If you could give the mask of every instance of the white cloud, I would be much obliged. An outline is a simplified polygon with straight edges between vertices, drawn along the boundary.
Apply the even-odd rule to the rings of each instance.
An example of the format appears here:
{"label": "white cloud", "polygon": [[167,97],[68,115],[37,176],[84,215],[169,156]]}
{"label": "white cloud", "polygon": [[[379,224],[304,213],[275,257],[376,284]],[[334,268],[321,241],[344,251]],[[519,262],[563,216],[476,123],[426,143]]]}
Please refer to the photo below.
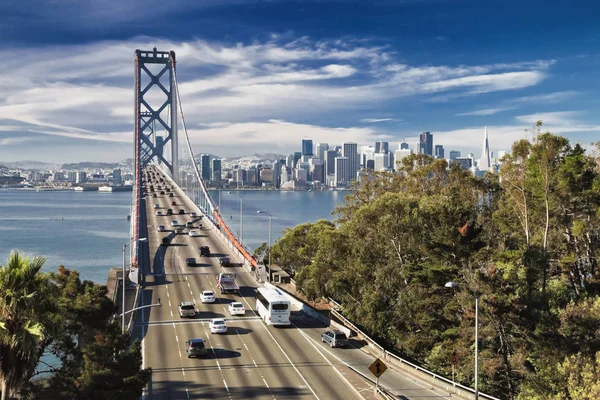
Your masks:
{"label": "white cloud", "polygon": [[[260,141],[261,132],[279,143],[292,143],[290,137],[304,137],[308,134],[324,135],[334,142],[349,140],[364,142],[377,135],[373,131],[350,127],[334,129],[320,126],[320,117],[334,111],[376,107],[396,98],[431,93],[471,96],[487,92],[517,89],[541,83],[553,61],[537,61],[509,64],[444,66],[414,66],[398,63],[387,48],[349,40],[313,41],[308,38],[287,41],[276,36],[265,42],[226,44],[199,40],[179,42],[143,37],[125,41],[111,41],[80,45],[14,49],[0,51],[5,69],[11,71],[10,79],[0,76],[0,119],[7,125],[16,126],[15,134],[32,132],[76,139],[131,143],[133,119],[132,61],[134,49],[172,49],[177,53],[179,89],[188,126],[209,125],[208,129],[197,130],[204,135],[218,131],[219,135],[209,138],[226,146],[225,138],[238,140],[242,133],[239,129],[253,130],[249,142]],[[393,122],[393,118],[365,118],[362,123]],[[308,121],[304,124],[263,122],[271,120]],[[161,95],[147,94],[148,98],[158,100]],[[226,120],[228,125],[209,126]],[[274,129],[280,129],[276,137],[270,136]],[[299,128],[308,130],[299,136]],[[359,134],[366,136],[360,141]]]}
{"label": "white cloud", "polygon": [[20,136],[21,137],[1,138],[0,139],[0,145],[5,146],[13,145],[35,140],[35,138],[34,137]]}
{"label": "white cloud", "polygon": [[[600,133],[600,125],[588,124],[582,122],[578,119],[583,113],[571,111],[562,111],[558,112],[541,113],[518,116],[514,118],[516,124],[508,125],[487,126],[489,137],[490,147],[496,149],[510,150],[513,143],[522,138],[532,139],[532,128],[538,120],[542,120],[543,124],[542,130],[551,132],[555,134],[572,134],[594,132]],[[439,132],[433,132],[435,142],[442,144],[448,148],[473,148],[473,144],[477,144],[482,143],[483,137],[484,127],[480,126]],[[480,149],[479,145],[476,149]]]}
{"label": "white cloud", "polygon": [[319,142],[334,143],[350,142],[369,143],[379,140],[388,140],[393,138],[389,135],[376,133],[373,129],[353,127],[347,128],[334,128],[315,125],[293,123],[281,120],[272,119],[265,122],[222,123],[214,123],[202,129],[188,129],[191,144],[217,146],[245,146],[249,149],[257,149],[272,148],[275,143],[281,148],[296,146],[304,138],[309,137]]}
{"label": "white cloud", "polygon": [[393,118],[363,118],[365,119],[361,119],[360,122],[367,123],[376,123],[387,122],[398,121],[402,121],[401,119]]}
{"label": "white cloud", "polygon": [[493,108],[481,109],[469,112],[461,113],[455,115],[459,116],[484,116],[491,115],[506,111],[512,110],[516,108],[517,107],[511,106],[513,107],[503,107]]}

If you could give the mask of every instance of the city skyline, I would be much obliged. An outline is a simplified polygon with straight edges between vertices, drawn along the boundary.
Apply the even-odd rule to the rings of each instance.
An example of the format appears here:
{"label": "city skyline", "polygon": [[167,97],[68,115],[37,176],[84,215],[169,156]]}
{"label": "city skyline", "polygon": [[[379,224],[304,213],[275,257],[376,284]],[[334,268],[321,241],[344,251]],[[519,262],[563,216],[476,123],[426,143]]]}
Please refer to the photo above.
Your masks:
{"label": "city skyline", "polygon": [[[119,161],[133,154],[133,77],[131,62],[135,48],[176,51],[180,92],[194,151],[228,157],[263,152],[287,154],[303,139],[330,143],[355,142],[360,145],[381,141],[397,143],[405,139],[412,145],[424,130],[436,135],[438,145],[473,153],[481,148],[479,131],[485,126],[494,134],[494,149],[509,149],[514,141],[532,134],[524,132],[541,119],[548,130],[584,144],[594,141],[600,132],[600,118],[595,111],[597,101],[594,89],[600,57],[595,50],[600,32],[593,16],[600,14],[600,5],[587,3],[585,7],[553,7],[547,2],[504,2],[501,7],[470,1],[468,7],[441,1],[355,2],[351,8],[338,1],[299,3],[294,1],[264,2],[250,0],[169,4],[149,0],[143,13],[132,4],[110,0],[92,8],[83,3],[31,0],[35,6],[23,8],[21,3],[9,0],[0,5],[4,18],[0,23],[3,40],[0,52],[8,62],[0,96],[0,161],[38,160],[50,162]],[[554,27],[550,33],[528,22],[541,17]]]}

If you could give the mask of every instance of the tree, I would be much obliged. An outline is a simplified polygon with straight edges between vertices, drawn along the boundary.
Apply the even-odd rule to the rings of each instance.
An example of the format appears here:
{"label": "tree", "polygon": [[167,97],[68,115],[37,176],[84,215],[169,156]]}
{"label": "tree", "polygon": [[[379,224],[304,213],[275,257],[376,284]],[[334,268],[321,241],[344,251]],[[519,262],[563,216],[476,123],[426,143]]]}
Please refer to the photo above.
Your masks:
{"label": "tree", "polygon": [[29,258],[21,256],[18,252],[12,251],[6,264],[0,267],[0,387],[3,400],[15,394],[29,379],[33,374],[43,351],[43,340],[57,329],[57,307],[54,296],[55,288],[51,284],[48,274],[41,272],[45,260],[40,257]]}
{"label": "tree", "polygon": [[50,377],[42,381],[31,381],[25,397],[32,400],[52,398],[56,400],[85,399],[122,399],[139,398],[150,376],[150,369],[141,370],[141,351],[139,342],[130,343],[130,335],[121,335],[119,327],[111,320],[116,306],[106,297],[107,287],[88,281],[81,281],[78,271],[71,271],[60,265],[57,273],[49,274],[57,290],[57,301],[62,318],[62,329],[47,337],[47,349],[60,360],[60,368],[42,372],[50,373]]}

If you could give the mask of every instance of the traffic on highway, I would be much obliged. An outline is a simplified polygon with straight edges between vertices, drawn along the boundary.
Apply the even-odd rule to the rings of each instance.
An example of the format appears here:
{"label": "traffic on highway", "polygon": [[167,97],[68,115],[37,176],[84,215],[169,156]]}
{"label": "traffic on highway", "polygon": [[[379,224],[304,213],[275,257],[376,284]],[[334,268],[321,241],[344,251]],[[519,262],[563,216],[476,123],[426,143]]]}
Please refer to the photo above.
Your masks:
{"label": "traffic on highway", "polygon": [[[144,399],[363,399],[362,392],[374,386],[359,376],[367,376],[374,357],[362,349],[365,343],[352,339],[300,311],[295,311],[289,301],[278,288],[262,286],[242,265],[243,261],[232,254],[212,223],[175,183],[153,164],[144,169],[144,193],[150,262],[141,299],[142,304],[155,304],[162,298],[162,307],[139,310],[133,335],[142,340],[143,366],[152,368],[152,375]],[[405,399],[421,397],[446,398],[419,381],[395,372],[388,372],[380,381],[392,392]]]}

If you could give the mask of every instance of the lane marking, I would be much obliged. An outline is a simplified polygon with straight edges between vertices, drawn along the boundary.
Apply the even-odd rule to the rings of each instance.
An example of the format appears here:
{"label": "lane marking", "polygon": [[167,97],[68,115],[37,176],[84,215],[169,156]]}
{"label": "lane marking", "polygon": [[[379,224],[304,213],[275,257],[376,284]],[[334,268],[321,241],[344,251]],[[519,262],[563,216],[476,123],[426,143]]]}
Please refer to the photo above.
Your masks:
{"label": "lane marking", "polygon": [[[323,350],[330,354],[333,357],[346,366],[352,369],[356,369],[358,368],[351,365],[333,353],[322,343],[317,342],[316,340],[310,337],[294,324],[292,324],[305,338],[310,343],[314,346],[316,345],[310,342],[316,343]],[[436,395],[436,397],[442,396],[442,398],[448,398],[439,394],[425,386],[422,385],[415,380],[406,378],[408,380]],[[323,356],[323,355],[318,349],[317,351]],[[393,390],[389,389],[388,390],[393,392]],[[330,365],[334,365],[331,362]],[[336,371],[338,370],[334,368]],[[356,349],[359,351],[361,350]]]}
{"label": "lane marking", "polygon": [[315,392],[301,373],[284,350],[283,349],[282,347],[268,329],[266,325],[262,324],[261,324],[266,331],[273,340],[274,343],[278,346],[282,353],[283,353],[294,369],[298,374],[309,389],[317,400],[321,400],[320,399]]}
{"label": "lane marking", "polygon": [[263,382],[264,382],[266,387],[269,389],[270,389],[270,388],[265,379],[263,377]]}
{"label": "lane marking", "polygon": [[224,378],[223,381],[223,382],[227,391],[228,393],[229,391],[229,389],[225,380]]}

